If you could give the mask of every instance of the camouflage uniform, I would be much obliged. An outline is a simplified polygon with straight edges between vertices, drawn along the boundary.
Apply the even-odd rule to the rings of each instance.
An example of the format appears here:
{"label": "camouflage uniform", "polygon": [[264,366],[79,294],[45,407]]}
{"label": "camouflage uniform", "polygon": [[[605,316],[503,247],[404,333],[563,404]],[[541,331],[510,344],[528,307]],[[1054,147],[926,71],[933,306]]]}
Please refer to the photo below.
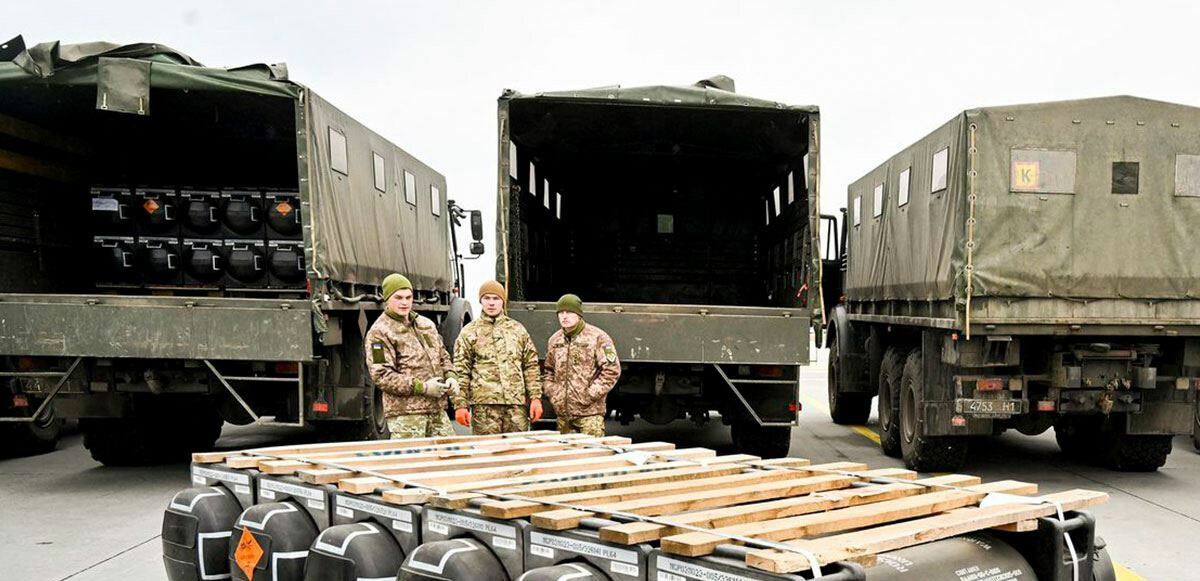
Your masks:
{"label": "camouflage uniform", "polygon": [[620,366],[613,340],[602,330],[581,320],[578,325],[582,328],[568,332],[561,329],[549,339],[545,364],[545,389],[558,416],[558,430],[563,433],[584,433],[595,436],[603,436],[607,393],[614,387],[620,376]]}
{"label": "camouflage uniform", "polygon": [[541,397],[542,391],[537,351],[526,329],[518,322],[502,314],[494,318],[486,314],[464,327],[455,344],[454,366],[460,381],[460,390],[451,399],[454,408],[472,407],[472,426],[474,434],[489,434],[529,430],[529,419],[527,409],[528,402]]}
{"label": "camouflage uniform", "polygon": [[405,319],[386,310],[373,324],[366,336],[365,349],[371,378],[376,386],[383,391],[384,414],[393,438],[401,438],[455,435],[445,413],[447,394],[435,398],[420,394],[427,379],[455,377],[451,360],[435,324],[429,319],[413,312]]}

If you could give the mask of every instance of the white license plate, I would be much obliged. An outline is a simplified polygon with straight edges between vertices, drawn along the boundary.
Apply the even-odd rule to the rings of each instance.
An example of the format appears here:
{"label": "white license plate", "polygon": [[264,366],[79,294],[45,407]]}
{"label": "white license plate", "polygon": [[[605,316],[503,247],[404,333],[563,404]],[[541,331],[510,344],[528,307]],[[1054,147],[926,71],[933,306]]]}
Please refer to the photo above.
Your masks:
{"label": "white license plate", "polygon": [[1022,412],[1022,400],[994,400],[972,399],[960,400],[960,409],[962,413],[975,414],[1018,414]]}

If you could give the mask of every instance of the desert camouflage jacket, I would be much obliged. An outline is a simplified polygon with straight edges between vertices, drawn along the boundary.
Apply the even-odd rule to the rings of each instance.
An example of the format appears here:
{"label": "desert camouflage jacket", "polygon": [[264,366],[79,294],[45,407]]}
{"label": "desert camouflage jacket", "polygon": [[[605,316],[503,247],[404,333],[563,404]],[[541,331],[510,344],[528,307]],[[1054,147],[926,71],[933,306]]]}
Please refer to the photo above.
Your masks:
{"label": "desert camouflage jacket", "polygon": [[368,331],[365,343],[365,353],[372,381],[383,391],[384,415],[391,418],[398,415],[437,412],[445,409],[447,396],[433,398],[419,394],[425,381],[431,378],[445,378],[454,376],[452,362],[436,326],[430,319],[413,313],[406,319],[400,320],[384,312],[374,323]]}
{"label": "desert camouflage jacket", "polygon": [[524,326],[502,313],[497,317],[483,316],[467,325],[462,331],[455,344],[454,366],[461,385],[459,393],[451,399],[455,408],[481,404],[523,404],[542,395],[540,369],[537,350]]}

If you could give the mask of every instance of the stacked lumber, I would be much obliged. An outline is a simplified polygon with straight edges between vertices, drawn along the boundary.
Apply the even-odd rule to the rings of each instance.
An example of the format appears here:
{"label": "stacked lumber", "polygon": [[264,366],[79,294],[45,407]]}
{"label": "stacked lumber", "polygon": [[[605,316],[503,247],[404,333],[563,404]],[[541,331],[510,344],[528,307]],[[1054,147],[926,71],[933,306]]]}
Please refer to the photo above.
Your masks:
{"label": "stacked lumber", "polygon": [[308,484],[332,484],[351,494],[380,494],[390,504],[426,504],[445,509],[471,509],[494,519],[528,519],[536,528],[559,531],[580,527],[586,519],[607,523],[597,529],[600,540],[619,545],[655,543],[666,553],[694,558],[711,554],[722,544],[747,544],[746,565],[774,573],[790,573],[844,560],[870,565],[880,553],[980,530],[1026,531],[1036,529],[1036,519],[1103,503],[1107,494],[1077,489],[1038,497],[1038,485],[1009,479],[985,483],[976,476],[953,474],[922,478],[915,472],[896,468],[874,469],[856,461],[814,464],[803,458],[762,459],[746,455],[721,456],[706,448],[677,449],[668,442],[635,443],[624,437],[599,438],[534,431],[513,434],[286,446],[193,455],[197,464],[220,463],[235,469],[253,469],[268,474],[292,474]]}

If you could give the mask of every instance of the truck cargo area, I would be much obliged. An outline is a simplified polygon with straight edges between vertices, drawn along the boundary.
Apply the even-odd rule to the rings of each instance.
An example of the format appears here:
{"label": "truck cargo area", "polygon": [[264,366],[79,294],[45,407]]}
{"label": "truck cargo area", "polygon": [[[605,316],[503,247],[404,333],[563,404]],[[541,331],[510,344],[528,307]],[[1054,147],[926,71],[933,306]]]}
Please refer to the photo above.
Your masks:
{"label": "truck cargo area", "polygon": [[[152,90],[143,115],[100,110],[95,84],[9,83],[0,110],[0,292],[83,293],[103,288],[126,294],[144,294],[149,286],[219,288],[254,285],[227,284],[221,279],[185,281],[182,244],[190,235],[179,226],[188,212],[181,190],[204,190],[213,195],[211,206],[220,206],[219,193],[232,188],[259,191],[297,191],[295,109],[294,100],[237,92]],[[212,253],[221,253],[222,239],[233,237],[216,230],[217,213],[202,218],[214,221],[214,233],[196,236],[216,241]],[[100,271],[109,259],[130,272],[110,277]],[[110,229],[100,226],[96,216],[102,211],[111,214]],[[266,237],[256,231],[235,237],[248,239],[266,244]],[[126,193],[98,196],[94,187]],[[286,286],[303,288],[303,278]],[[150,271],[159,266],[163,269],[152,276]]]}
{"label": "truck cargo area", "polygon": [[510,183],[509,280],[517,300],[552,301],[565,292],[578,293],[585,301],[750,306],[801,306],[796,291],[805,283],[803,253],[808,236],[805,182],[809,128],[807,115],[799,111],[750,108],[646,105],[553,99],[516,99],[510,103]]}

